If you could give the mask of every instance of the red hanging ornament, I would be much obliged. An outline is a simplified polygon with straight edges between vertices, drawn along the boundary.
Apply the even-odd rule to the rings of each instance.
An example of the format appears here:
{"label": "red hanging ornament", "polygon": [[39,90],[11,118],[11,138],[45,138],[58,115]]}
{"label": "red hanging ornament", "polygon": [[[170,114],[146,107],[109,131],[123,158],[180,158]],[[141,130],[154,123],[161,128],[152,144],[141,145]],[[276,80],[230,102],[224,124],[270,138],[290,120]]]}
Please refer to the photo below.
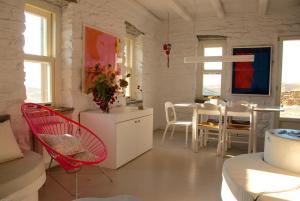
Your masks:
{"label": "red hanging ornament", "polygon": [[171,49],[171,44],[170,43],[166,43],[163,45],[163,49],[165,52],[166,57],[167,55],[167,66],[169,69],[169,57]]}

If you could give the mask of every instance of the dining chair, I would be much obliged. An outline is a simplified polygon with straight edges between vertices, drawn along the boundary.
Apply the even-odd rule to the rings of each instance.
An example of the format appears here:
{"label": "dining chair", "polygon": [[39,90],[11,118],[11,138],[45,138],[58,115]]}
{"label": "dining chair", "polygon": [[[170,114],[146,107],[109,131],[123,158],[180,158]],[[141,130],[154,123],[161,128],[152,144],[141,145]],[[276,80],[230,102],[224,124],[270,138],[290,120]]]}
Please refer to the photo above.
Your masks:
{"label": "dining chair", "polygon": [[169,127],[172,126],[171,138],[173,137],[175,128],[177,126],[184,126],[185,128],[185,136],[186,134],[185,141],[185,145],[188,146],[188,131],[190,126],[192,126],[192,121],[178,121],[177,118],[174,105],[173,103],[168,101],[169,102],[165,102],[165,107],[166,119],[167,123],[163,134],[161,142],[164,143],[165,138]]}
{"label": "dining chair", "polygon": [[[248,144],[248,153],[252,152],[251,151],[252,141],[252,131],[253,115],[252,108],[250,105],[240,104],[233,104],[231,105],[226,105],[225,107],[224,118],[224,128],[223,132],[224,144],[224,151],[228,151],[226,150],[231,147],[231,143],[239,143]],[[244,137],[248,137],[248,140]]]}
{"label": "dining chair", "polygon": [[213,99],[209,99],[208,101],[204,101],[210,103],[217,105],[225,106],[227,104],[225,100],[220,98],[215,98]]}
{"label": "dining chair", "polygon": [[223,106],[210,103],[205,103],[198,106],[197,107],[197,113],[199,116],[199,122],[197,125],[197,130],[199,130],[199,135],[200,147],[203,147],[207,145],[207,141],[210,140],[218,140],[217,151],[218,156],[222,151],[222,122],[222,107]]}

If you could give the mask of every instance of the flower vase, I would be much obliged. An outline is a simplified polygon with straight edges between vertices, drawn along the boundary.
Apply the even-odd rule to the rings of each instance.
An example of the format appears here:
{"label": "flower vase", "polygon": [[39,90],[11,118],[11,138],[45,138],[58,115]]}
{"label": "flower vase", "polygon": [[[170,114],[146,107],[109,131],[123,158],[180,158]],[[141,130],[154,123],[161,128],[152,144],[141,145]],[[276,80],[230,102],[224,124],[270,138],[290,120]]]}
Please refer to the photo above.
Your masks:
{"label": "flower vase", "polygon": [[103,113],[109,113],[110,111],[110,109],[109,102],[105,101],[98,101],[100,102],[96,102],[96,103],[99,107]]}
{"label": "flower vase", "polygon": [[144,109],[143,104],[144,103],[139,103],[138,106],[138,110],[143,110]]}
{"label": "flower vase", "polygon": [[105,113],[109,113],[110,111],[110,109],[108,105],[104,110],[101,110]]}

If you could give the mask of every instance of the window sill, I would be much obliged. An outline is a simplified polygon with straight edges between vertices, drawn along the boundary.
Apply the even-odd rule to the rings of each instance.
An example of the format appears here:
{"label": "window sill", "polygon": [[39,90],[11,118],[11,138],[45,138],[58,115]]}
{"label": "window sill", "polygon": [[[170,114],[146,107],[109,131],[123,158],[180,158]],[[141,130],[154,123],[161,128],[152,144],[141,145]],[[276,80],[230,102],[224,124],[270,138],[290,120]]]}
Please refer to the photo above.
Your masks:
{"label": "window sill", "polygon": [[143,103],[143,101],[141,100],[136,100],[128,99],[130,100],[126,100],[126,105],[137,105],[141,103]]}
{"label": "window sill", "polygon": [[57,112],[61,114],[69,114],[73,112],[74,110],[74,108],[67,107],[57,106],[47,106],[48,108],[54,110],[56,112]]}

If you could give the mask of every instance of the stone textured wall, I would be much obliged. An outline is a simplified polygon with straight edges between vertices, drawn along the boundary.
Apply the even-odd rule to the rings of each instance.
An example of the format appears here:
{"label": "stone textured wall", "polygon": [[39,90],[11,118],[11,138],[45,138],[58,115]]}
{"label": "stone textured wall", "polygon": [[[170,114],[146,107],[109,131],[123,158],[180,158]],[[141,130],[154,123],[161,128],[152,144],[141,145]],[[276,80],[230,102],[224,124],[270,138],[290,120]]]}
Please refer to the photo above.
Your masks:
{"label": "stone textured wall", "polygon": [[[152,19],[147,12],[136,4],[131,1],[123,0],[108,1],[100,0],[96,1],[88,0],[82,0],[77,4],[70,4],[63,9],[62,24],[62,53],[63,59],[62,72],[62,98],[64,106],[70,106],[75,108],[74,117],[76,120],[79,112],[91,108],[96,108],[91,97],[82,93],[81,88],[83,57],[83,26],[88,25],[111,34],[120,38],[122,43],[122,47],[124,47],[124,40],[126,36],[125,21],[129,22],[146,34],[142,36],[143,44],[142,48],[143,61],[139,61],[139,68],[142,68],[143,80],[144,100],[145,106],[154,107],[154,115],[156,115],[156,102],[158,98],[157,94],[155,93],[157,86],[156,84],[158,79],[156,71],[160,68],[160,40],[159,23]],[[120,56],[122,57],[122,52]]]}
{"label": "stone textured wall", "polygon": [[[195,70],[192,64],[183,64],[183,57],[194,55],[195,39],[195,34],[212,35],[223,35],[228,37],[227,44],[227,52],[231,54],[232,46],[244,46],[271,45],[273,49],[273,55],[271,85],[271,95],[266,97],[252,96],[234,96],[230,95],[231,75],[231,65],[225,64],[225,98],[233,100],[244,99],[266,105],[275,103],[279,63],[278,56],[278,36],[293,35],[300,35],[300,16],[299,7],[278,13],[260,17],[256,14],[240,15],[229,15],[224,19],[212,17],[202,18],[196,21],[196,30],[193,32],[193,23],[184,21],[179,19],[171,21],[171,29],[170,40],[172,44],[170,69],[166,68],[166,61],[161,47],[165,39],[166,24],[161,24],[137,4],[129,0],[81,0],[79,4],[71,3],[63,8],[62,17],[61,52],[62,62],[61,71],[62,105],[74,107],[75,111],[74,115],[75,119],[80,111],[95,107],[91,97],[82,94],[81,89],[83,33],[83,24],[89,25],[116,36],[123,41],[126,35],[125,20],[129,22],[146,34],[139,41],[139,46],[142,51],[142,58],[137,61],[143,75],[142,82],[144,100],[145,106],[154,107],[154,128],[163,128],[165,124],[164,103],[167,99],[174,102],[192,102],[195,96]],[[24,0],[0,0],[0,68],[1,72],[0,87],[0,114],[11,113],[14,130],[22,147],[27,149],[30,139],[26,124],[22,118],[20,107],[25,98],[23,59],[23,46],[24,42],[23,33],[25,29],[24,22]],[[273,115],[267,113],[259,115],[259,128],[261,136],[264,129],[272,125]],[[187,111],[179,111],[179,118],[191,118],[191,113]]]}
{"label": "stone textured wall", "polygon": [[[228,16],[224,19],[211,17],[199,19],[195,22],[195,31],[193,27],[193,22],[188,22],[181,20],[173,20],[170,25],[171,29],[170,41],[172,44],[170,69],[162,68],[159,73],[161,84],[165,83],[163,88],[161,88],[161,95],[158,104],[160,114],[156,115],[162,119],[156,121],[162,123],[157,126],[163,128],[165,122],[164,117],[163,105],[164,101],[169,100],[175,102],[192,102],[195,96],[195,83],[196,77],[194,64],[184,64],[182,59],[186,56],[193,56],[195,45],[195,35],[222,35],[227,37],[227,54],[231,54],[232,47],[241,46],[250,46],[271,45],[272,47],[271,86],[271,95],[263,97],[261,96],[247,96],[231,95],[231,66],[229,63],[224,65],[224,72],[225,78],[224,82],[225,94],[224,98],[230,100],[245,100],[263,105],[268,105],[275,104],[276,96],[276,90],[279,86],[278,79],[279,62],[278,47],[279,44],[278,39],[279,36],[300,35],[300,17],[299,6],[286,13],[277,13],[276,16],[271,14],[265,17],[261,17],[257,14],[233,16]],[[258,127],[259,131],[258,135],[263,137],[263,131],[268,127],[272,126],[274,115],[270,113],[261,113],[258,117],[259,122]],[[179,109],[179,118],[191,119],[191,115],[190,111],[186,111]]]}
{"label": "stone textured wall", "polygon": [[10,1],[0,0],[0,71],[0,114],[11,114],[11,120],[14,132],[22,148],[26,149],[30,149],[30,139],[28,129],[22,117],[20,107],[26,97],[25,92],[24,81],[23,58],[24,58],[23,49],[24,39],[22,35],[25,29],[24,20],[24,2],[21,0],[8,0]]}

